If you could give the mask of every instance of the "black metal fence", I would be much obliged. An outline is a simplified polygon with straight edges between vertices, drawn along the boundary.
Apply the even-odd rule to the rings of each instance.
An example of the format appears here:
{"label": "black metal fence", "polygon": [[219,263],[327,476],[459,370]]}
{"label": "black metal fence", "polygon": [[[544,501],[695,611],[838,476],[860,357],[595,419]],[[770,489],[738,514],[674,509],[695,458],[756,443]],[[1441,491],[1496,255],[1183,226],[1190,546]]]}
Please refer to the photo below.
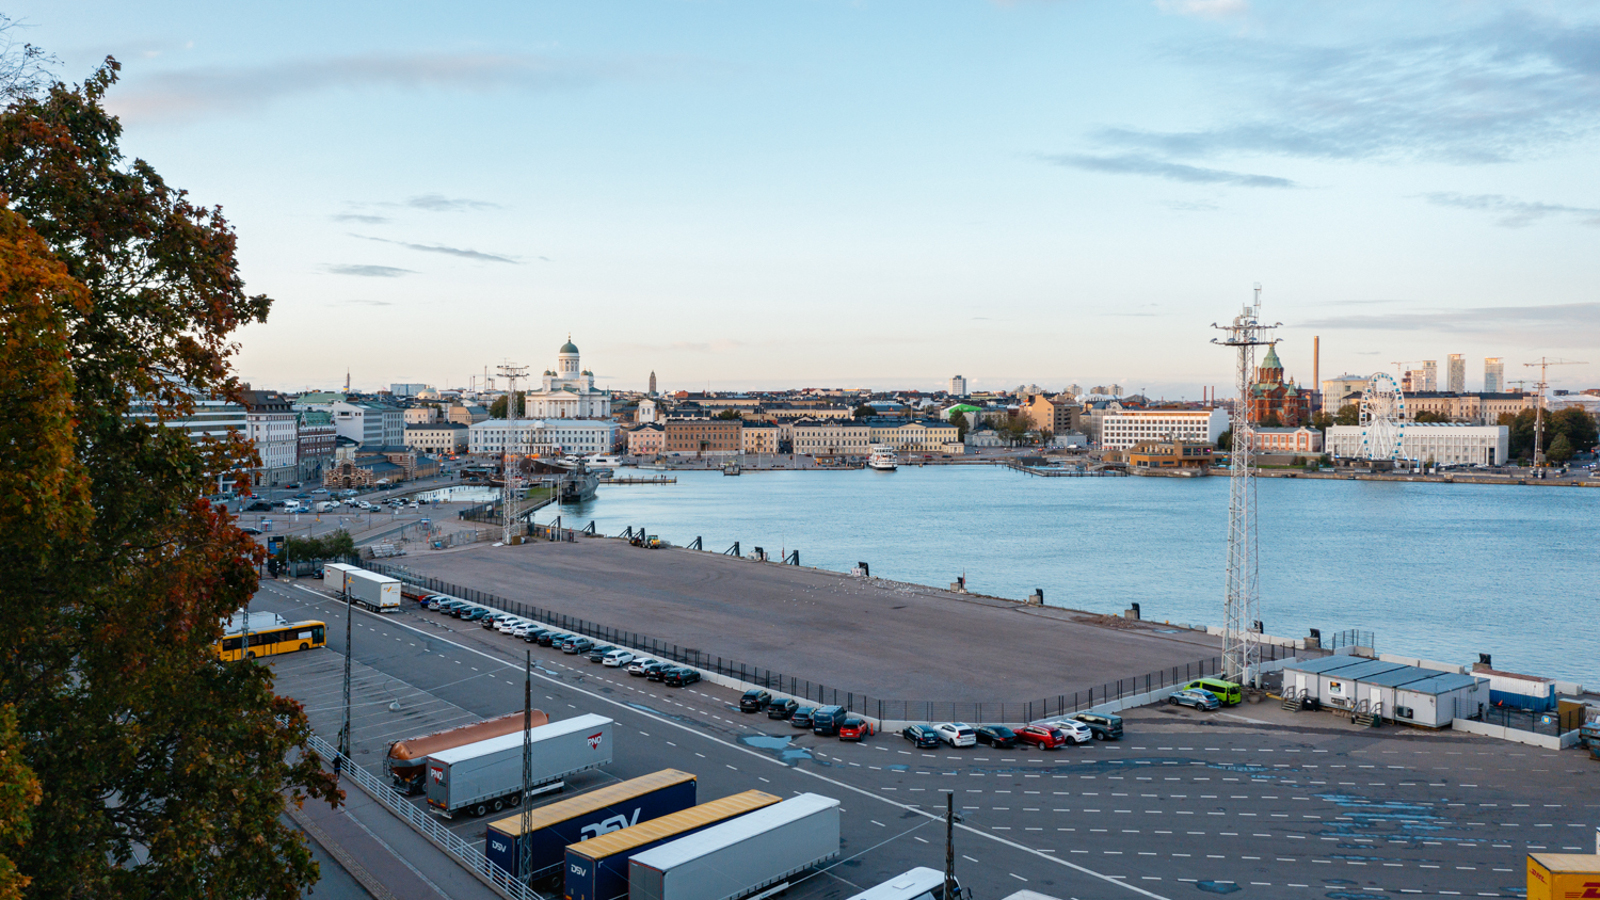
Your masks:
{"label": "black metal fence", "polygon": [[[842,689],[635,632],[609,626],[411,572],[402,566],[367,560],[363,566],[432,591],[535,620],[603,642],[622,644],[660,659],[674,661],[821,704],[835,705],[879,719],[919,721],[1025,722],[1082,711],[1104,703],[1170,688],[1178,688],[1195,679],[1218,676],[1223,667],[1220,656],[1041,698],[1029,700],[958,701],[889,699]],[[1296,656],[1293,648],[1264,643],[1260,648],[1263,662]]]}
{"label": "black metal fence", "polygon": [[1357,646],[1375,649],[1375,636],[1373,630],[1347,629],[1336,633],[1322,642],[1322,648],[1331,651],[1347,646]]}
{"label": "black metal fence", "polygon": [[1577,730],[1582,724],[1581,716],[1569,716],[1570,722],[1563,723],[1561,715],[1555,710],[1540,712],[1524,709],[1491,706],[1484,709],[1482,717],[1483,722],[1522,731],[1554,736],[1559,736],[1567,731]]}

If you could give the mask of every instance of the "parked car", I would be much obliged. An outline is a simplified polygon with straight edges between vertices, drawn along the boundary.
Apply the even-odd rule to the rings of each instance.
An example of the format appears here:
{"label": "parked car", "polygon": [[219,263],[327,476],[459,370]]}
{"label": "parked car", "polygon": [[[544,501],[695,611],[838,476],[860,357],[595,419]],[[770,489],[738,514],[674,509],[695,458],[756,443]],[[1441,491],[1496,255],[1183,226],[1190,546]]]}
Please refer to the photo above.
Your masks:
{"label": "parked car", "polygon": [[585,653],[594,646],[594,642],[586,637],[578,636],[574,636],[563,642],[561,649],[564,654],[573,655]]}
{"label": "parked car", "polygon": [[547,631],[537,639],[537,645],[545,647],[559,648],[570,635],[554,631]]}
{"label": "parked car", "polygon": [[269,512],[274,508],[272,502],[263,500],[257,500],[250,503],[245,507],[245,511],[250,512]]}
{"label": "parked car", "polygon": [[1018,739],[1016,733],[1004,726],[994,725],[983,725],[975,729],[975,736],[978,743],[989,745],[999,749],[1008,749],[1016,746]]}
{"label": "parked car", "polygon": [[623,649],[613,649],[602,659],[602,664],[607,667],[625,667],[635,658],[633,652]]}
{"label": "parked car", "polygon": [[1170,694],[1168,698],[1169,704],[1190,706],[1198,710],[1210,711],[1218,709],[1221,705],[1216,696],[1207,690],[1197,689],[1183,689]]}
{"label": "parked car", "polygon": [[901,736],[919,748],[930,749],[940,747],[942,740],[932,726],[915,724],[902,729]]}
{"label": "parked car", "polygon": [[1070,719],[1049,723],[1049,726],[1065,733],[1071,742],[1077,744],[1089,743],[1093,738],[1093,732],[1085,723]]}
{"label": "parked car", "polygon": [[836,734],[839,726],[847,715],[847,710],[842,706],[834,705],[820,706],[812,715],[812,729],[815,734],[822,736],[832,736]]}
{"label": "parked car", "polygon": [[248,526],[240,529],[245,534],[254,536],[263,534],[264,533],[261,529]]}
{"label": "parked car", "polygon": [[767,708],[773,699],[771,693],[763,689],[755,688],[746,691],[739,700],[739,708],[741,712],[754,713]]}
{"label": "parked car", "polygon": [[477,621],[492,613],[485,607],[472,607],[459,617],[464,621]]}
{"label": "parked car", "polygon": [[1066,745],[1070,739],[1065,731],[1045,725],[1030,724],[1022,726],[1015,730],[1015,736],[1020,744],[1029,745],[1043,749],[1053,749]]}
{"label": "parked car", "polygon": [[701,680],[701,674],[697,669],[686,667],[676,667],[667,670],[662,677],[663,685],[675,687],[683,687]]}
{"label": "parked car", "polygon": [[658,661],[646,666],[643,675],[650,681],[662,681],[667,670],[674,668],[673,664],[666,662]]}
{"label": "parked car", "polygon": [[588,661],[592,663],[602,663],[606,655],[617,648],[613,645],[601,644],[597,644],[591,647],[587,654]]}
{"label": "parked car", "polygon": [[479,622],[482,627],[492,629],[496,628],[501,620],[508,617],[511,614],[491,611],[480,617]]}
{"label": "parked car", "polygon": [[325,488],[315,488],[310,491],[310,494],[315,495],[325,495],[330,492]]}
{"label": "parked car", "polygon": [[1112,740],[1119,740],[1123,734],[1123,726],[1122,719],[1117,715],[1084,712],[1074,714],[1071,718],[1083,723],[1091,730],[1095,739],[1103,741]]}
{"label": "parked car", "polygon": [[518,639],[525,639],[527,634],[531,631],[536,630],[537,626],[530,622],[524,621],[515,625],[508,633],[511,636]]}
{"label": "parked car", "polygon": [[945,722],[933,726],[940,738],[954,748],[974,746],[977,742],[975,729],[966,723],[952,722]]}
{"label": "parked car", "polygon": [[788,719],[793,726],[810,729],[812,722],[812,717],[815,712],[815,707],[809,706],[798,706]]}
{"label": "parked car", "polygon": [[1237,683],[1215,678],[1200,678],[1185,685],[1185,689],[1200,690],[1211,693],[1221,705],[1233,706],[1241,704],[1243,700],[1242,686]]}
{"label": "parked car", "polygon": [[537,644],[543,636],[549,634],[549,630],[536,625],[527,630],[522,636],[524,641]]}
{"label": "parked car", "polygon": [[766,706],[765,710],[769,719],[780,720],[789,720],[799,708],[798,702],[790,698],[781,699],[772,699]]}
{"label": "parked car", "polygon": [[838,739],[859,742],[875,733],[875,728],[869,720],[858,716],[850,715],[845,717],[838,729]]}
{"label": "parked car", "polygon": [[513,635],[517,628],[525,626],[529,623],[525,620],[515,616],[506,616],[496,623],[496,630],[503,634]]}
{"label": "parked car", "polygon": [[647,657],[637,657],[628,664],[627,671],[630,676],[641,677],[645,676],[649,666],[657,664],[657,660]]}

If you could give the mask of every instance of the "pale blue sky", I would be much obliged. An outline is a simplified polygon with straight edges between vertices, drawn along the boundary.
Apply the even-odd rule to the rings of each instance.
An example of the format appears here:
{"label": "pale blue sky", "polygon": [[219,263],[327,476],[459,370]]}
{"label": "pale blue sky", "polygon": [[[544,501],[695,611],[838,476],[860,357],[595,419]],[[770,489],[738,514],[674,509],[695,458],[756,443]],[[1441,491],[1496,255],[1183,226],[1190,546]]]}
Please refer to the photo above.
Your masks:
{"label": "pale blue sky", "polygon": [[1276,3],[1251,0],[874,2],[299,3],[24,1],[3,7],[75,82],[107,53],[125,64],[109,102],[125,119],[124,147],[236,223],[248,288],[277,299],[270,323],[243,332],[239,370],[257,385],[294,389],[342,382],[347,365],[361,388],[414,380],[452,387],[507,359],[543,370],[569,330],[603,384],[637,389],[654,368],[664,388],[813,386],[938,387],[959,371],[977,387],[1109,382],[1173,398],[1230,382],[1230,355],[1206,342],[1261,281],[1291,375],[1311,379],[1310,336],[1322,335],[1322,376],[1395,370],[1390,362],[1468,355],[1469,388],[1479,387],[1483,355],[1506,356],[1509,379],[1541,353],[1594,362],[1551,372],[1564,387],[1600,385],[1600,177],[1600,8],[1592,3]]}

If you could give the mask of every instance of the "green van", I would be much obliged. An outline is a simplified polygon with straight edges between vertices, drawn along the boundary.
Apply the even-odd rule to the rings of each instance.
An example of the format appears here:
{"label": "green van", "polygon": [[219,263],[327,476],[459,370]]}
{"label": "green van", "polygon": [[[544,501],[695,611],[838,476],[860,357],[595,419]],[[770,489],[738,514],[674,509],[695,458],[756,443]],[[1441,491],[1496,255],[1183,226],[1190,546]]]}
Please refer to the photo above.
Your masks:
{"label": "green van", "polygon": [[1208,691],[1217,697],[1223,706],[1239,705],[1242,701],[1242,689],[1239,684],[1218,679],[1210,678],[1200,678],[1185,685],[1185,689],[1200,689]]}

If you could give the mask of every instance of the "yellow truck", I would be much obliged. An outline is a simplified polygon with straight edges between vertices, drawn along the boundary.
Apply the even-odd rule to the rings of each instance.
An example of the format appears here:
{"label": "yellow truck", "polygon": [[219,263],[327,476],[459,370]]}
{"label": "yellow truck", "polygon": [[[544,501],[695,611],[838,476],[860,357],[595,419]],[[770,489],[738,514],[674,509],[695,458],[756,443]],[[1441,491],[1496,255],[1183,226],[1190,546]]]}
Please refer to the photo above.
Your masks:
{"label": "yellow truck", "polygon": [[1600,900],[1600,855],[1536,853],[1527,855],[1527,900]]}

